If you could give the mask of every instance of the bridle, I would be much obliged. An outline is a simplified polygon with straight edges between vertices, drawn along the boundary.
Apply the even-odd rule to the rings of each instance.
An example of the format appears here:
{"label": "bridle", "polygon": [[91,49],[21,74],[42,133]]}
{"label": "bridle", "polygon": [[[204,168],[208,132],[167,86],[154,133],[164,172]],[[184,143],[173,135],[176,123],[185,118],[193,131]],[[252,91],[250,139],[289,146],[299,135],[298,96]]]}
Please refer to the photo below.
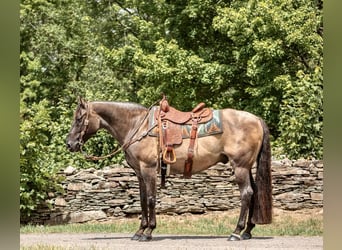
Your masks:
{"label": "bridle", "polygon": [[92,161],[101,160],[113,156],[122,151],[126,151],[129,147],[131,145],[136,142],[141,140],[152,130],[158,125],[156,124],[143,133],[138,137],[134,139],[135,136],[140,129],[144,122],[146,120],[150,113],[150,111],[155,104],[151,105],[143,119],[135,129],[130,138],[130,139],[121,146],[112,150],[109,154],[103,156],[99,156],[89,155],[83,150],[83,146],[84,142],[83,137],[86,133],[88,129],[89,123],[89,115],[90,111],[88,103],[86,103],[85,106],[86,112],[86,116],[83,122],[82,127],[83,127],[80,133],[79,143],[80,145],[80,150],[81,152],[87,160],[94,160]]}
{"label": "bridle", "polygon": [[85,114],[86,116],[83,122],[82,127],[83,127],[80,133],[79,139],[78,143],[80,144],[81,150],[84,143],[83,137],[86,133],[88,129],[89,121],[89,107],[88,103],[85,103],[86,114]]}

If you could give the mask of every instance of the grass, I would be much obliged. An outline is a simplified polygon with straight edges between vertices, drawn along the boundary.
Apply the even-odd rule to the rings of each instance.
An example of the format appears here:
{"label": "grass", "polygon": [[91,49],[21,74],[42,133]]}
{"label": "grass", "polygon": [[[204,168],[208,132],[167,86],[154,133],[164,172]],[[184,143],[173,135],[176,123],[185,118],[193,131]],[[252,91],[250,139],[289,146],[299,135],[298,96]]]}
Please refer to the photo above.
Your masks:
{"label": "grass", "polygon": [[[229,235],[235,228],[238,218],[237,212],[216,212],[203,215],[191,215],[169,216],[161,215],[157,216],[157,229],[153,232],[156,234],[191,235]],[[309,211],[304,214],[300,214],[288,212],[275,215],[272,225],[257,225],[253,231],[253,236],[323,236],[323,215],[315,212]],[[139,227],[139,221],[136,217],[135,219],[125,219],[115,220],[110,222],[100,223],[73,224],[50,226],[36,226],[28,225],[20,227],[20,233],[109,233],[134,233]]]}
{"label": "grass", "polygon": [[127,219],[127,221],[121,220],[117,221],[113,221],[111,224],[107,223],[95,223],[73,224],[58,225],[50,226],[36,226],[30,225],[24,226],[20,228],[20,233],[38,233],[36,234],[43,233],[110,233],[108,232],[117,233],[127,233],[134,232],[138,228],[139,224],[138,218],[134,221],[131,219]]}

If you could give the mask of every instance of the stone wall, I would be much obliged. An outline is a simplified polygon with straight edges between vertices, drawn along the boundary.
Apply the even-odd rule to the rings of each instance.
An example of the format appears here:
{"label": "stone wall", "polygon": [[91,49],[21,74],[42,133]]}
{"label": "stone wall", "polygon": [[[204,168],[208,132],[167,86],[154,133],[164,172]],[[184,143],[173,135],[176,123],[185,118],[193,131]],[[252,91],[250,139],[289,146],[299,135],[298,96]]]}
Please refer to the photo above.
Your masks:
{"label": "stone wall", "polygon": [[[66,177],[63,183],[65,194],[53,197],[49,201],[53,207],[49,209],[41,209],[32,218],[31,223],[55,224],[64,223],[78,223],[95,220],[101,221],[109,219],[133,216],[140,214],[140,203],[138,182],[133,170],[128,167],[116,165],[99,170],[91,169],[77,171],[72,167],[66,168],[61,174]],[[170,214],[195,213],[203,213],[216,210],[227,210],[240,207],[239,189],[234,182],[233,170],[231,166],[219,164],[201,173],[193,175],[191,179],[182,179],[181,175],[167,176],[166,189],[160,189],[159,179],[157,197],[157,213]],[[323,207],[323,161],[309,161],[301,160],[295,161],[283,160],[272,162],[272,171],[274,207],[289,210],[296,210],[306,208],[316,208]]]}

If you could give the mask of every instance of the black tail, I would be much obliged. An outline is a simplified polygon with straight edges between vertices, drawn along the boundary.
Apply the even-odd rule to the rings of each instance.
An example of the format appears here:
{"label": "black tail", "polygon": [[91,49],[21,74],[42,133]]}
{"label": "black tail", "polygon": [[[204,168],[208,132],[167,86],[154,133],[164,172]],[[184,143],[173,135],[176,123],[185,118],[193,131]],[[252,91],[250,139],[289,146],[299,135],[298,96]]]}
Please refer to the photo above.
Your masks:
{"label": "black tail", "polygon": [[260,119],[263,130],[263,140],[261,148],[258,156],[257,163],[257,167],[255,180],[256,186],[256,190],[254,190],[254,208],[253,213],[252,222],[256,224],[270,224],[272,221],[272,188],[271,165],[271,151],[269,134],[269,130],[265,122],[261,119]]}

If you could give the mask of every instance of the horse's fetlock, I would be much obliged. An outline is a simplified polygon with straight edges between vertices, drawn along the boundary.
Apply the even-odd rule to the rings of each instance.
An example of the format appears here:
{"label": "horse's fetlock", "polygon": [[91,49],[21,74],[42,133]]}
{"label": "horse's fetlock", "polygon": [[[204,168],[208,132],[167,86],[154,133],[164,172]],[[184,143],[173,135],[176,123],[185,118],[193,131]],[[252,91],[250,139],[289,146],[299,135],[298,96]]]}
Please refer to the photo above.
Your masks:
{"label": "horse's fetlock", "polygon": [[149,226],[150,229],[154,230],[156,227],[156,222],[151,222]]}
{"label": "horse's fetlock", "polygon": [[146,229],[148,226],[148,221],[146,220],[142,220],[140,225],[140,229],[141,229],[143,233],[144,229]]}
{"label": "horse's fetlock", "polygon": [[238,233],[239,233],[245,229],[246,225],[244,221],[239,221],[237,225],[237,227]]}

